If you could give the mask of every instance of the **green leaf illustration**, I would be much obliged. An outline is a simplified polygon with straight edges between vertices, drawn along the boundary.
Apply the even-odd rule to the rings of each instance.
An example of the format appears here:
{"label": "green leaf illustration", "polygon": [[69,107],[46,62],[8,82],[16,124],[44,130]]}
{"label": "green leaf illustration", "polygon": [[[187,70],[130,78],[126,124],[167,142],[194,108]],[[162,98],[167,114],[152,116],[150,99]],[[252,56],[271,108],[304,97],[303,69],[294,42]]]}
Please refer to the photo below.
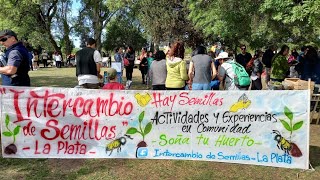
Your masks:
{"label": "green leaf illustration", "polygon": [[16,135],[18,134],[20,130],[20,126],[19,126],[15,127],[15,129],[13,130],[13,134]]}
{"label": "green leaf illustration", "polygon": [[130,135],[137,133],[138,132],[136,128],[132,127],[128,129],[126,133],[127,134],[132,134]]}
{"label": "green leaf illustration", "polygon": [[289,108],[285,106],[284,111],[285,115],[290,119],[291,122],[293,119],[293,114]]}
{"label": "green leaf illustration", "polygon": [[150,121],[146,126],[144,130],[144,135],[146,135],[151,131],[152,127],[152,123]]}
{"label": "green leaf illustration", "polygon": [[294,131],[300,129],[302,127],[303,123],[303,121],[298,121],[300,122],[295,123],[293,127],[293,129]]}
{"label": "green leaf illustration", "polygon": [[9,137],[14,135],[10,132],[6,131],[2,133],[3,135]]}
{"label": "green leaf illustration", "polygon": [[146,113],[144,111],[140,113],[139,118],[139,122],[141,123],[144,117],[144,113]]}
{"label": "green leaf illustration", "polygon": [[10,121],[9,117],[10,116],[6,115],[5,122],[6,126],[8,126]]}
{"label": "green leaf illustration", "polygon": [[289,124],[284,120],[279,119],[281,120],[280,121],[285,128],[287,130],[291,132],[292,130]]}

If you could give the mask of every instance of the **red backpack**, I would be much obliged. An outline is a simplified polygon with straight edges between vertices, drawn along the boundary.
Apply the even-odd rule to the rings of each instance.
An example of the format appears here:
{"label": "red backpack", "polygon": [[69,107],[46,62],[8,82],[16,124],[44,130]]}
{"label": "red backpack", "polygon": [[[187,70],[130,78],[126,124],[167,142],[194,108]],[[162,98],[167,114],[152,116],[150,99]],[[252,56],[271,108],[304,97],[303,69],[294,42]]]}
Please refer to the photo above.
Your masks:
{"label": "red backpack", "polygon": [[252,74],[254,63],[254,58],[253,58],[247,63],[246,68],[246,70],[250,76],[251,72]]}

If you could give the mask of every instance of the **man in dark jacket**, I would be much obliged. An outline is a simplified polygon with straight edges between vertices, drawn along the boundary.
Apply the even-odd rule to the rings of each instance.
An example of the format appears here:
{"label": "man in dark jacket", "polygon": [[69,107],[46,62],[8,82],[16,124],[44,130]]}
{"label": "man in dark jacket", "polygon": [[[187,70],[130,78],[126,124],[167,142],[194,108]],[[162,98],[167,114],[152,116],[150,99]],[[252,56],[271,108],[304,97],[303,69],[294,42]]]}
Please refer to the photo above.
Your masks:
{"label": "man in dark jacket", "polygon": [[247,63],[251,60],[252,56],[250,53],[246,52],[246,47],[247,46],[243,45],[239,48],[241,48],[241,53],[236,56],[236,62],[237,62],[243,66],[244,67],[246,67]]}
{"label": "man in dark jacket", "polygon": [[262,63],[265,65],[266,79],[265,79],[267,86],[270,79],[270,75],[272,63],[273,56],[275,55],[274,52],[276,50],[275,46],[270,46],[265,52],[263,55],[262,59]]}
{"label": "man in dark jacket", "polygon": [[6,51],[5,52],[4,57],[6,64],[3,64],[1,68],[0,66],[0,70],[2,81],[2,85],[9,86],[30,86],[30,79],[28,74],[29,68],[30,70],[29,63],[29,56],[28,51],[22,43],[23,42],[19,42],[17,36],[15,32],[11,30],[3,30],[1,31],[0,32],[0,44],[6,47]]}
{"label": "man in dark jacket", "polygon": [[76,53],[76,75],[78,78],[79,86],[83,88],[92,89],[98,89],[99,87],[99,80],[103,77],[100,73],[101,63],[102,62],[101,58],[101,54],[95,49],[96,45],[96,41],[92,38],[88,38],[86,44],[87,46]]}

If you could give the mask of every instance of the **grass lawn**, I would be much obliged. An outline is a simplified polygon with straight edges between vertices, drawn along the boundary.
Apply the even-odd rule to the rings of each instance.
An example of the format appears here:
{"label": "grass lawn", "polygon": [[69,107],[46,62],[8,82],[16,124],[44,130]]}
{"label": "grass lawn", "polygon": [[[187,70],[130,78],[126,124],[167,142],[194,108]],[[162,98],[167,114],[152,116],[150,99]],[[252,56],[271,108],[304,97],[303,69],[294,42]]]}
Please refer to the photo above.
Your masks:
{"label": "grass lawn", "polygon": [[[193,180],[202,179],[281,179],[296,179],[298,172],[301,179],[320,179],[320,125],[311,125],[310,156],[310,161],[316,171],[304,171],[292,169],[278,168],[249,165],[233,164],[211,162],[193,161],[165,160],[146,160],[136,159],[132,160],[124,159],[6,159],[0,158],[0,180],[11,179],[107,179],[187,179]],[[30,72],[32,86],[38,87],[42,86],[59,87],[73,87],[77,85],[77,80],[75,76],[75,68],[64,68],[60,69],[54,68],[42,68],[37,71]],[[139,69],[134,69],[134,76],[132,89],[146,89],[147,87],[141,84],[141,79]]]}

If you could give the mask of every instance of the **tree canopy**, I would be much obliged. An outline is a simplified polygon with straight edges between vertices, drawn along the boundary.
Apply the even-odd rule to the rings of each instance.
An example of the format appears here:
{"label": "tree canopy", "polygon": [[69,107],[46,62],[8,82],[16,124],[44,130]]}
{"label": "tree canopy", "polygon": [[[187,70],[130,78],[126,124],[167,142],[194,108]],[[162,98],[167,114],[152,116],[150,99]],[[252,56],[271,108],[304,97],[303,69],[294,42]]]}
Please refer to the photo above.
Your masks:
{"label": "tree canopy", "polygon": [[[320,18],[320,0],[285,0],[281,1],[275,0],[217,0],[213,1],[205,0],[176,0],[172,1],[162,0],[155,1],[151,0],[31,0],[0,0],[2,8],[0,12],[0,29],[10,28],[18,32],[19,37],[27,40],[35,47],[39,46],[56,51],[62,51],[67,54],[71,53],[74,46],[73,37],[79,37],[82,41],[88,37],[94,37],[97,41],[97,48],[110,50],[117,46],[132,45],[136,49],[151,43],[158,45],[162,43],[169,43],[176,39],[184,40],[190,48],[201,44],[206,45],[219,41],[234,48],[244,43],[253,48],[261,48],[268,45],[287,43],[294,45],[312,44],[320,46],[320,26],[318,22]],[[79,5],[77,14],[73,14],[74,2]]]}

